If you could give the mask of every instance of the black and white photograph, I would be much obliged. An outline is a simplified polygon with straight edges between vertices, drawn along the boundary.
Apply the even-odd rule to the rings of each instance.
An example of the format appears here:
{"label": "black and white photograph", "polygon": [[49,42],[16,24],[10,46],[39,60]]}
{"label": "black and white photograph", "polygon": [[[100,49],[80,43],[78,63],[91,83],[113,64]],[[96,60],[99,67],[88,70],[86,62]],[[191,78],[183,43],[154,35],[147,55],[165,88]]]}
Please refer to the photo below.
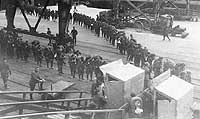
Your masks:
{"label": "black and white photograph", "polygon": [[200,119],[200,9],[200,0],[0,0],[0,119]]}

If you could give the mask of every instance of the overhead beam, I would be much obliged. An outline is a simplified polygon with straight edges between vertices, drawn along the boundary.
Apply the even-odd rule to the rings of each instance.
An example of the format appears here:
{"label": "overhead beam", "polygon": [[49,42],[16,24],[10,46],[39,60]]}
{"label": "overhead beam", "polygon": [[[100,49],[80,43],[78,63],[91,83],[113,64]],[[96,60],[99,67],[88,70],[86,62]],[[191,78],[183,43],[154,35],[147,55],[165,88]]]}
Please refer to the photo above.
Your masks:
{"label": "overhead beam", "polygon": [[42,11],[41,15],[40,15],[38,20],[36,24],[35,25],[34,30],[36,31],[39,24],[41,20],[45,10],[46,10],[47,7],[50,0],[46,0],[46,2],[44,8],[43,7]]}
{"label": "overhead beam", "polygon": [[133,4],[130,0],[126,0],[126,2],[127,2],[135,9],[143,16],[146,18],[147,18],[147,20],[151,21],[140,9]]}
{"label": "overhead beam", "polygon": [[[26,16],[25,12],[23,11],[25,11],[23,7],[20,5],[19,6],[19,7],[24,18],[30,30],[31,28],[31,26],[27,17]],[[19,0],[18,1],[19,3]]]}

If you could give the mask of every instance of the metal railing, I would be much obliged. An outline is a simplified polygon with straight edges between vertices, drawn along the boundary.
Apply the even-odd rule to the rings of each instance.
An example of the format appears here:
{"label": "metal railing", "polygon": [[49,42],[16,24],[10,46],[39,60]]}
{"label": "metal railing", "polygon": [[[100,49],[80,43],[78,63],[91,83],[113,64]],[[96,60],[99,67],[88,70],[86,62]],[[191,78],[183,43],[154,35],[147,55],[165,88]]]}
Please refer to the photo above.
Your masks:
{"label": "metal railing", "polygon": [[90,118],[90,119],[94,119],[96,113],[107,113],[103,119],[110,119],[110,115],[111,117],[110,113],[115,112],[121,112],[121,117],[118,118],[121,119],[119,118],[124,119],[125,119],[124,113],[124,109],[106,109],[102,110],[81,110],[65,111],[60,111],[50,112],[38,113],[28,114],[20,115],[8,116],[0,117],[0,119],[8,119],[19,118],[32,117],[37,116],[52,115],[62,114],[65,115],[65,118],[71,114],[84,113],[91,113]]}
{"label": "metal railing", "polygon": [[[4,110],[0,111],[0,115],[4,115],[13,111],[14,111],[15,111],[19,110],[19,115],[22,115],[23,114],[25,109],[31,109],[30,105],[32,105],[36,104],[40,106],[39,108],[37,105],[36,109],[34,109],[32,110],[39,111],[41,106],[42,106],[42,109],[47,111],[52,110],[50,111],[55,110],[49,108],[52,106],[53,103],[55,106],[55,102],[57,104],[57,108],[64,109],[64,110],[77,109],[86,109],[89,101],[91,101],[91,98],[78,98],[74,99],[67,99],[51,100],[44,100],[30,101],[18,102],[4,103],[0,103],[0,107],[7,107],[5,108],[10,107],[7,109],[5,109],[9,111],[6,111]],[[76,108],[75,105],[73,105],[73,108],[72,108],[70,104],[72,103],[74,104],[74,103],[74,102],[78,102],[76,103],[75,104],[78,104]],[[83,102],[83,105],[81,105],[81,102]],[[11,109],[12,111],[10,111],[8,110]],[[53,106],[54,108],[56,107],[54,106]],[[14,110],[13,110],[12,109],[14,108]]]}
{"label": "metal railing", "polygon": [[[69,91],[6,91],[0,92],[0,95],[9,95],[7,94],[11,95],[9,94],[13,95],[22,94],[22,99],[25,100],[26,100],[26,95],[29,94],[47,94],[52,93],[50,94],[57,93],[63,94],[70,93],[79,93],[80,94],[79,97],[80,98],[84,97],[83,96],[83,94],[88,94],[88,92],[84,91],[80,91],[73,90]],[[47,97],[44,98],[47,99]]]}

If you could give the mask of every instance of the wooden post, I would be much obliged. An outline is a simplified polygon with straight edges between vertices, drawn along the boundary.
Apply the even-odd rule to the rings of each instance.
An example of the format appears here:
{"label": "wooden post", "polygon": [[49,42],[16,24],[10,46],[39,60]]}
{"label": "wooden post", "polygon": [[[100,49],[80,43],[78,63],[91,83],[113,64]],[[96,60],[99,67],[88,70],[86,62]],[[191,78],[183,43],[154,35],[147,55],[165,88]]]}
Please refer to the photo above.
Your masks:
{"label": "wooden post", "polygon": [[70,106],[70,101],[68,101],[67,104],[67,110],[69,110]]}
{"label": "wooden post", "polygon": [[190,10],[189,12],[190,8],[190,0],[186,0],[186,6],[187,14],[189,17],[190,14]]}
{"label": "wooden post", "polygon": [[65,101],[61,102],[61,106],[64,106],[64,102]]}
{"label": "wooden post", "polygon": [[94,119],[95,117],[95,112],[92,112],[91,119]]}
{"label": "wooden post", "polygon": [[121,110],[122,115],[122,119],[125,119],[126,117],[126,113],[124,109],[122,112]]}
{"label": "wooden post", "polygon": [[[23,113],[23,106],[25,105],[20,105],[19,108],[19,115],[22,115]],[[21,119],[20,117],[19,119]]]}
{"label": "wooden post", "polygon": [[46,106],[49,110],[49,103],[46,103]]}
{"label": "wooden post", "polygon": [[26,93],[23,93],[23,101],[27,100],[26,99]]}
{"label": "wooden post", "polygon": [[65,114],[65,118],[63,119],[69,119],[70,115],[69,117],[70,114]]}
{"label": "wooden post", "polygon": [[110,119],[110,112],[108,112],[107,115],[107,119]]}
{"label": "wooden post", "polygon": [[85,105],[84,109],[86,109],[88,102],[88,100],[85,100]]}
{"label": "wooden post", "polygon": [[154,88],[153,93],[153,115],[154,119],[156,119],[156,90]]}
{"label": "wooden post", "polygon": [[[25,105],[20,105],[19,108],[19,115],[22,115],[23,113],[23,106]],[[26,98],[26,93],[23,93],[23,98],[22,96],[23,100],[24,102]],[[19,119],[21,119],[20,117]]]}
{"label": "wooden post", "polygon": [[[80,107],[81,101],[80,99],[78,102],[77,108],[78,107]],[[80,94],[79,98],[82,98],[83,92],[80,92]]]}

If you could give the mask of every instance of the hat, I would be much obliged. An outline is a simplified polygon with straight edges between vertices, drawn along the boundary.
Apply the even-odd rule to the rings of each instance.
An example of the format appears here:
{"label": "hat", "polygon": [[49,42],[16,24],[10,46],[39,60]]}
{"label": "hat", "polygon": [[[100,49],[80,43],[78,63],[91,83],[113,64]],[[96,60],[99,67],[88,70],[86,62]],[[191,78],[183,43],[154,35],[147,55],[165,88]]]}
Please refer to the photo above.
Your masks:
{"label": "hat", "polygon": [[7,59],[5,58],[4,56],[3,61]]}
{"label": "hat", "polygon": [[149,62],[145,62],[144,65],[146,66],[150,66]]}

